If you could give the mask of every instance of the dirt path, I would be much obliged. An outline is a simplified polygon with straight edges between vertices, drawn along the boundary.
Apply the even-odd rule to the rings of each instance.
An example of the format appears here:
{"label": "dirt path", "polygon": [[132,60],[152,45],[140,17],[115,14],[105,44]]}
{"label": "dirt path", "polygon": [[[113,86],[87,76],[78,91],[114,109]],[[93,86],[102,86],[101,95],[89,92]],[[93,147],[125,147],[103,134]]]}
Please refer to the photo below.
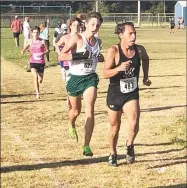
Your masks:
{"label": "dirt path", "polygon": [[[107,166],[106,159],[109,149],[107,138],[108,123],[107,119],[106,102],[107,81],[103,79],[100,70],[100,82],[98,92],[98,97],[95,108],[96,122],[93,138],[91,143],[96,159],[89,162],[82,160],[82,146],[84,135],[84,112],[78,117],[77,125],[79,140],[78,144],[71,143],[67,135],[67,111],[65,85],[61,80],[60,67],[54,67],[45,69],[44,81],[41,87],[41,100],[35,99],[31,73],[26,72],[13,64],[7,62],[3,59],[1,62],[2,80],[1,92],[2,96],[2,125],[5,127],[2,130],[2,167],[18,165],[25,170],[24,164],[30,165],[31,169],[42,169],[41,166],[32,167],[32,165],[38,163],[37,156],[44,164],[45,168],[51,169],[53,173],[57,174],[58,181],[65,183],[67,187],[84,187],[88,184],[93,185],[92,187],[116,187],[115,181],[111,184],[113,177],[109,182],[111,170]],[[151,79],[153,84],[150,88],[146,88],[140,81],[140,96],[141,110],[140,131],[137,138],[136,143],[137,163],[127,168],[122,165],[116,171],[116,177],[121,178],[126,177],[126,184],[127,188],[141,186],[141,182],[147,178],[146,185],[166,185],[183,184],[185,181],[185,163],[186,157],[185,152],[185,148],[179,144],[172,142],[178,139],[179,142],[186,139],[179,136],[180,130],[172,129],[171,134],[168,134],[170,126],[175,126],[179,119],[185,116],[186,105],[185,92],[185,64],[179,60],[181,66],[173,68],[172,75],[168,69],[160,71],[159,64],[152,64],[149,70],[153,70]],[[32,171],[28,171],[24,174],[15,169],[9,170],[17,174],[2,175],[4,185],[12,185],[16,184],[20,187],[32,183]],[[127,123],[124,115],[118,146],[120,157],[122,160],[123,157]],[[47,176],[47,172],[37,170],[34,173],[34,182],[42,187],[41,177]],[[14,137],[6,131],[9,130],[20,138],[21,142],[16,142]],[[53,180],[46,179],[50,182],[42,182],[49,187],[54,187]],[[158,177],[162,178],[155,184],[155,179]],[[123,180],[118,187],[124,187]],[[29,155],[32,151],[36,152],[34,156]],[[103,66],[99,65],[99,71]],[[82,176],[77,176],[80,172]],[[124,160],[119,161],[122,164]],[[87,172],[84,171],[85,166]],[[20,143],[24,144],[21,147]],[[74,160],[79,159],[79,161]]]}

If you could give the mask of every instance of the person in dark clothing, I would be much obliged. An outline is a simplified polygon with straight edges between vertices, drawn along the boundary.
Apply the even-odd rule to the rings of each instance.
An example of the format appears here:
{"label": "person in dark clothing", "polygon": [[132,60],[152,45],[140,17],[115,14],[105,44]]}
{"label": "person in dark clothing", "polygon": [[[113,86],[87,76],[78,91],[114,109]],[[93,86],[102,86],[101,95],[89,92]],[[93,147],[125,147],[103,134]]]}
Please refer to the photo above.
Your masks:
{"label": "person in dark clothing", "polygon": [[174,19],[172,17],[170,20],[170,35],[172,32],[172,30],[174,34],[175,24]]}
{"label": "person in dark clothing", "polygon": [[139,105],[139,89],[138,85],[140,66],[142,60],[143,74],[143,83],[150,87],[151,83],[148,76],[149,68],[149,58],[145,49],[143,46],[135,44],[136,40],[136,31],[133,22],[127,22],[123,23],[118,23],[116,27],[116,33],[120,39],[120,43],[109,48],[105,58],[104,70],[103,71],[104,78],[110,78],[110,82],[107,95],[107,102],[110,127],[108,136],[110,145],[110,153],[108,162],[110,166],[117,166],[117,148],[118,134],[120,129],[122,113],[124,112],[126,114],[129,126],[129,132],[125,150],[126,150],[126,162],[129,164],[135,162],[134,145],[134,141],[139,129],[140,106]]}

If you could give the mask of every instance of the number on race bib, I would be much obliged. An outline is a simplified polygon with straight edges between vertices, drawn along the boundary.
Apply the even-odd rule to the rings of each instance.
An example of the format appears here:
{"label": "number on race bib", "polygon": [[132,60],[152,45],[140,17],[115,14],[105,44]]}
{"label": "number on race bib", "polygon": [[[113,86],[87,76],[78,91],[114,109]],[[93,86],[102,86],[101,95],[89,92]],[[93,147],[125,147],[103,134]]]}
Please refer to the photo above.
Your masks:
{"label": "number on race bib", "polygon": [[120,82],[120,89],[122,93],[128,93],[134,91],[137,87],[137,81],[136,77],[132,77],[132,78],[121,79]]}
{"label": "number on race bib", "polygon": [[91,68],[92,67],[92,63],[87,62],[84,64],[84,68]]}
{"label": "number on race bib", "polygon": [[33,56],[34,60],[41,60],[42,58],[42,53],[33,53]]}

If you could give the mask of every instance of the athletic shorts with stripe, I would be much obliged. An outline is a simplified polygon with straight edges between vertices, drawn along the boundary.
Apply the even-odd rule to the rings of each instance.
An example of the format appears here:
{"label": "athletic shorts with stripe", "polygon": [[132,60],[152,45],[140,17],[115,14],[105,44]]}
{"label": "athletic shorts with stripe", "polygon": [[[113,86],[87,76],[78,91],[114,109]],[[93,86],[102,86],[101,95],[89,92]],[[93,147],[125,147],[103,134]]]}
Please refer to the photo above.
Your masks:
{"label": "athletic shorts with stripe", "polygon": [[139,94],[137,91],[136,93],[121,95],[119,95],[108,93],[106,103],[107,101],[107,104],[108,108],[114,111],[121,111],[125,103],[126,103],[132,100],[139,100]]}
{"label": "athletic shorts with stripe", "polygon": [[90,87],[95,87],[96,89],[99,82],[99,79],[97,74],[95,73],[92,74],[80,76],[78,75],[74,75],[70,74],[70,77],[68,81],[67,82],[66,88],[68,93],[68,95],[73,96],[77,96],[83,94],[84,91]]}

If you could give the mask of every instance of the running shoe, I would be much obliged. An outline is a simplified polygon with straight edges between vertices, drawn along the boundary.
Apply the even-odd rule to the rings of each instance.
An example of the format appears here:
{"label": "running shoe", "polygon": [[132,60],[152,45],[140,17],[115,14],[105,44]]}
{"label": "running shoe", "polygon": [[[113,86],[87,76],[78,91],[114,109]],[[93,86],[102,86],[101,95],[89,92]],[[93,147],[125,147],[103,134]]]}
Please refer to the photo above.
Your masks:
{"label": "running shoe", "polygon": [[83,149],[83,155],[87,157],[90,157],[88,156],[92,157],[93,155],[92,151],[91,150],[90,146],[84,146]]}
{"label": "running shoe", "polygon": [[127,146],[126,151],[126,160],[127,164],[131,164],[135,162],[135,156],[134,149],[134,145],[129,145],[131,146]]}
{"label": "running shoe", "polygon": [[117,154],[113,154],[113,155],[110,154],[108,161],[109,166],[112,166],[117,167]]}
{"label": "running shoe", "polygon": [[70,138],[76,142],[78,142],[78,137],[77,133],[76,128],[74,128],[71,126],[69,126],[69,134]]}
{"label": "running shoe", "polygon": [[40,99],[40,96],[38,92],[36,95],[37,100],[38,99]]}

